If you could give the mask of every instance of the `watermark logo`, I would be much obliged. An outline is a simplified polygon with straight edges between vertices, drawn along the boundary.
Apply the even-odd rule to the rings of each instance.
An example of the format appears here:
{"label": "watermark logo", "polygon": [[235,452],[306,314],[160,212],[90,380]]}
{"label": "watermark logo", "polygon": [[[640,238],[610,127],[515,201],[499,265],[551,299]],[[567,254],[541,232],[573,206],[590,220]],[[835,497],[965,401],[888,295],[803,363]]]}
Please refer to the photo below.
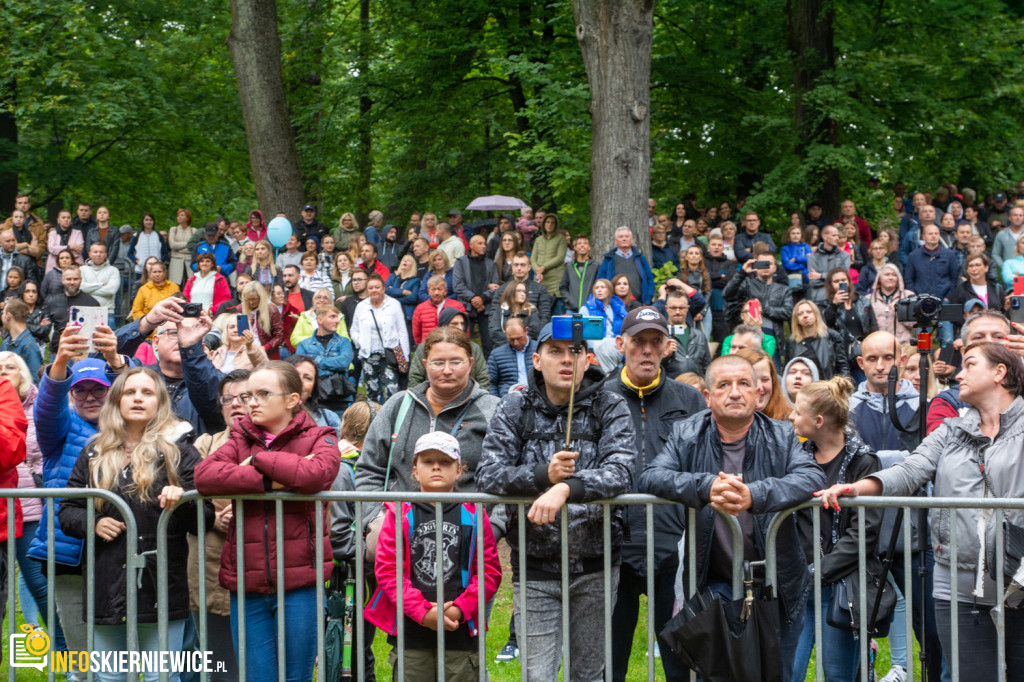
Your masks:
{"label": "watermark logo", "polygon": [[41,673],[46,666],[51,645],[48,635],[42,629],[33,629],[32,625],[24,624],[20,626],[21,633],[11,635],[9,639],[9,663],[12,668],[23,668],[28,667],[37,668]]}

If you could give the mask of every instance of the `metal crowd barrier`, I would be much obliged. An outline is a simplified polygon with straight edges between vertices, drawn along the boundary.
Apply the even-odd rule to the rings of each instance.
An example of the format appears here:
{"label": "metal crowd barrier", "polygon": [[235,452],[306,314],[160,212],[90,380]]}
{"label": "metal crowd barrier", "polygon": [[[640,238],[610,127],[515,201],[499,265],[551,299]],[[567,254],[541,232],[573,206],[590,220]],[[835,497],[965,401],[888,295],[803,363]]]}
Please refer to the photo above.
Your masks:
{"label": "metal crowd barrier", "polygon": [[[7,525],[7,579],[8,590],[6,643],[11,644],[11,636],[15,634],[15,604],[18,587],[15,571],[16,558],[15,531],[15,500],[29,498],[45,499],[47,542],[46,574],[48,586],[46,610],[46,625],[48,633],[52,635],[56,621],[54,540],[55,524],[55,499],[85,498],[92,500],[99,498],[116,507],[124,519],[126,542],[126,570],[130,572],[146,567],[146,557],[137,553],[138,541],[137,525],[131,509],[124,500],[109,491],[98,489],[48,488],[0,489],[0,499],[6,499]],[[88,651],[94,651],[95,589],[94,561],[95,553],[95,533],[88,533],[85,541],[84,566],[84,577],[87,586],[86,599],[86,634]],[[126,579],[127,643],[129,650],[138,650],[137,617],[137,580]],[[87,504],[87,528],[95,528],[96,510],[94,504]],[[11,665],[12,655],[7,651],[8,679],[12,682],[16,680],[17,668]],[[55,680],[54,668],[50,666],[46,676],[50,682]],[[87,682],[92,682],[94,676],[91,670],[87,673]],[[53,651],[51,638],[51,656]]]}
{"label": "metal crowd barrier", "polygon": [[[526,536],[526,508],[533,498],[510,498],[474,493],[431,494],[427,493],[327,492],[314,495],[275,493],[234,497],[235,524],[244,525],[247,501],[272,501],[275,519],[277,552],[274,558],[277,584],[284,584],[283,503],[311,501],[315,506],[316,613],[325,614],[323,504],[352,501],[355,507],[355,610],[353,664],[353,679],[365,679],[363,606],[366,600],[363,526],[367,516],[366,505],[398,501],[429,503],[435,507],[437,546],[442,546],[442,504],[450,503],[510,504],[518,509],[518,535]],[[100,497],[116,506],[125,518],[128,544],[126,567],[145,568],[146,556],[131,550],[139,545],[136,525],[128,507],[120,498],[106,491],[91,489],[0,490],[0,497],[7,498],[9,538],[14,536],[13,498],[39,497],[48,500],[48,579],[51,585],[47,608],[47,625],[54,623],[53,498]],[[647,566],[654,566],[654,505],[674,503],[648,495],[628,495],[593,503],[603,506],[605,677],[611,679],[612,612],[616,598],[611,589],[611,506],[643,506],[645,517]],[[901,497],[875,498],[843,498],[842,505],[863,508],[993,509],[996,529],[996,561],[1003,565],[1003,510],[1024,508],[1024,500]],[[167,532],[170,512],[164,511],[157,529],[158,632],[160,649],[168,649],[168,549]],[[562,658],[563,678],[570,679],[569,633],[570,619],[566,505],[561,512]],[[766,583],[769,588],[777,583],[777,536],[782,524],[798,509],[817,508],[820,503],[813,501],[775,515],[768,534],[764,559]],[[207,650],[205,555],[206,520],[200,514],[198,552],[199,578],[199,650]],[[905,583],[900,586],[907,603],[908,679],[913,679],[913,628],[912,551],[903,551]],[[822,642],[819,514],[812,514],[814,567],[815,641]],[[655,680],[654,571],[647,571],[647,679]],[[737,519],[723,514],[733,532],[732,586],[734,598],[741,598],[743,576],[743,540]],[[688,596],[696,592],[696,510],[688,509],[686,544]],[[89,651],[93,649],[94,579],[94,534],[86,542],[87,619]],[[477,549],[478,613],[487,613],[484,595],[483,515],[478,510],[475,516]],[[864,516],[858,515],[859,612],[867,614]],[[238,589],[238,679],[246,680],[245,592]],[[128,648],[137,651],[137,580],[127,580]],[[518,604],[523,632],[517,632],[523,681],[527,680],[528,630],[525,589],[521,589]],[[405,638],[401,588],[396,593],[397,631],[397,679],[404,679]],[[1005,682],[1005,613],[997,610],[999,682]],[[277,678],[285,678],[285,618],[277,618]],[[868,653],[867,618],[860,618],[861,681],[866,682]],[[318,668],[325,659],[325,617],[318,617],[316,622]],[[396,575],[403,575],[404,530],[400,522],[396,528]],[[481,626],[478,641],[481,681],[487,680],[486,630]],[[437,628],[438,680],[444,680],[444,626]],[[8,586],[16,586],[14,542],[8,542]],[[516,569],[521,587],[527,583],[527,552],[520,551]],[[956,646],[946,654],[953,680],[958,680],[959,651]],[[902,530],[905,548],[912,548],[911,514],[904,514]],[[245,574],[244,541],[236,544],[237,575]],[[957,599],[951,601],[953,642],[958,642]],[[443,553],[437,552],[438,595],[443,594]],[[14,633],[14,589],[8,604],[8,636]],[[285,613],[285,590],[276,591],[278,615]],[[957,555],[956,523],[951,523],[950,553]],[[824,680],[821,655],[815,657],[815,680]],[[1004,594],[1002,571],[997,571],[997,595]],[[95,526],[95,508],[88,504],[88,523]],[[951,565],[951,585],[957,585],[957,562]],[[182,502],[201,498],[194,490],[184,495]],[[15,680],[15,669],[9,669],[9,680]],[[208,676],[204,671],[199,678],[205,682]],[[439,625],[443,623],[443,612],[439,611]]]}

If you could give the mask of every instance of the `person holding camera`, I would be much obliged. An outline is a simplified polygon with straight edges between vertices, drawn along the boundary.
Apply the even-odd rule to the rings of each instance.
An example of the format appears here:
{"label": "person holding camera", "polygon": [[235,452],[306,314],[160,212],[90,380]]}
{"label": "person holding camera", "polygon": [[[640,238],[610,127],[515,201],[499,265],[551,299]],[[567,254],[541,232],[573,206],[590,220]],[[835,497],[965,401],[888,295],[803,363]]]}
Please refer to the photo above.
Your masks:
{"label": "person holding camera", "polygon": [[828,272],[825,287],[827,301],[820,309],[828,327],[837,330],[843,338],[846,346],[848,360],[855,382],[864,381],[864,375],[855,362],[861,351],[861,342],[870,334],[878,330],[877,321],[871,309],[868,299],[859,297],[856,293],[848,269],[836,268]]}
{"label": "person holding camera", "polygon": [[902,322],[897,319],[896,306],[900,300],[915,296],[915,292],[907,288],[899,269],[893,262],[885,265],[879,270],[868,299],[874,314],[878,329],[892,333],[897,339],[901,345],[910,341],[914,331],[914,322]]}
{"label": "person holding camera", "polygon": [[[153,334],[153,346],[159,361],[151,366],[162,378],[171,397],[172,410],[180,418],[190,423],[198,434],[214,433],[225,428],[218,401],[217,388],[221,375],[206,354],[202,342],[204,337],[212,328],[212,323],[207,315],[174,297],[159,302],[143,317],[116,330],[117,353],[131,357],[146,340]],[[108,363],[107,372],[121,371],[125,365],[115,367]]]}
{"label": "person holding camera", "polygon": [[792,292],[788,285],[775,282],[774,277],[776,270],[774,255],[766,247],[755,243],[753,247],[754,257],[745,262],[725,287],[723,294],[726,301],[730,327],[734,327],[741,322],[741,310],[746,309],[751,301],[760,301],[762,316],[762,330],[776,339],[784,338],[783,328],[793,313],[794,300]]}
{"label": "person holding camera", "polygon": [[[924,245],[913,251],[908,259],[905,271],[907,286],[918,294],[930,294],[944,300],[951,294],[956,284],[960,281],[956,255],[950,250],[940,244],[940,228],[934,224],[921,227],[921,234]],[[952,325],[948,322],[942,322],[939,326],[940,337],[943,343],[951,342],[953,335]]]}
{"label": "person holding camera", "polygon": [[700,329],[687,324],[690,307],[690,300],[681,290],[667,291],[665,306],[669,325],[668,341],[666,347],[666,355],[660,363],[669,377],[675,377],[686,372],[692,372],[703,376],[711,359],[708,340]]}

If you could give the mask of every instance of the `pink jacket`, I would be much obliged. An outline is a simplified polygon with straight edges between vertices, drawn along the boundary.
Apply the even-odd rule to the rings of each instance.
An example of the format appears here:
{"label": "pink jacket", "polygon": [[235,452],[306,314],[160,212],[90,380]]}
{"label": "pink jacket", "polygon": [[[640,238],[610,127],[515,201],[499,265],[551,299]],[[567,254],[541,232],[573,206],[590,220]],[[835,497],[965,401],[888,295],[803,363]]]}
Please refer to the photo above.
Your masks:
{"label": "pink jacket", "polygon": [[[364,612],[364,616],[370,623],[392,635],[397,633],[397,611],[395,533],[395,503],[385,503],[386,512],[379,538],[375,563],[378,586]],[[469,568],[464,565],[462,571],[464,591],[452,601],[462,612],[471,636],[477,636],[478,595],[476,547],[475,504],[462,504],[463,530],[470,552],[462,554]],[[410,577],[410,548],[412,505],[407,502],[402,502],[404,552],[403,557],[403,613],[417,623],[421,623],[431,606],[421,591],[413,587]],[[490,601],[501,583],[502,571],[487,513],[482,510],[484,537],[484,601]]]}
{"label": "pink jacket", "polygon": [[[219,273],[215,273],[214,288],[211,311],[216,311],[220,304],[232,298],[230,287],[226,278]],[[187,300],[191,301],[191,293],[193,284],[196,276],[192,276],[186,283],[183,294]]]}
{"label": "pink jacket", "polygon": [[[32,473],[42,476],[43,468],[42,455],[36,437],[36,430],[33,411],[33,406],[38,390],[35,385],[31,385],[22,404],[27,420],[26,459],[17,465],[18,479],[17,488],[22,489],[37,488]],[[23,514],[23,522],[28,523],[37,521],[41,518],[43,506],[42,500],[38,498],[22,498],[20,502]]]}

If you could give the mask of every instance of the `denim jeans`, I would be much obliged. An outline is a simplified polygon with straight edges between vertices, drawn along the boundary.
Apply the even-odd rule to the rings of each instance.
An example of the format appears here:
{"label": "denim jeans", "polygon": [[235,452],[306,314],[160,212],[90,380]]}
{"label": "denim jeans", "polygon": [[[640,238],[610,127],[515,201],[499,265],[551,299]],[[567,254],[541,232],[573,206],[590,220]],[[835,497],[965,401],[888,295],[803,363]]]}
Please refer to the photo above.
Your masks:
{"label": "denim jeans", "polygon": [[[285,614],[277,614],[277,594],[245,593],[245,624],[246,642],[245,659],[247,678],[256,682],[277,677],[278,662],[277,617],[284,617],[286,638],[284,644],[286,681],[291,682],[307,682],[312,678],[317,651],[317,619],[322,616],[316,612],[316,586],[310,586],[287,591],[284,598]],[[231,619],[232,635],[237,658],[240,662],[243,654],[239,651],[238,638],[239,620],[237,594],[231,592]]]}
{"label": "denim jeans", "polygon": [[[522,653],[526,656],[527,678],[528,682],[550,682],[557,679],[562,657],[562,588],[560,580],[528,581],[525,586],[527,617],[524,629],[521,609],[515,614],[517,639]],[[569,680],[573,682],[591,682],[604,679],[604,573],[600,571],[569,577],[570,626],[568,659],[570,669]],[[612,595],[617,589],[619,567],[613,567],[610,582]],[[516,582],[513,586],[514,603],[520,604],[522,586]]]}
{"label": "denim jeans", "polygon": [[[127,638],[127,626],[121,625],[110,626],[97,624],[94,629],[94,650],[98,652],[115,651],[124,651],[128,649]],[[139,651],[160,651],[157,623],[138,623]],[[168,623],[169,627],[168,651],[181,651],[186,620],[173,620]],[[95,678],[101,682],[124,682],[126,675],[103,672],[95,672]],[[145,682],[157,682],[160,672],[143,670],[142,677]],[[171,672],[168,678],[170,682],[178,682],[180,675],[176,672]]]}
{"label": "denim jeans", "polygon": [[[22,536],[16,539],[16,549],[18,565],[20,570],[19,587],[24,582],[31,599],[25,599],[25,592],[21,591],[22,610],[27,623],[46,624],[54,643],[54,650],[66,651],[66,643],[59,619],[56,615],[56,604],[55,608],[55,624],[44,623],[47,617],[48,584],[44,572],[45,564],[28,557],[28,549],[38,530],[39,521],[24,523]],[[33,616],[32,605],[38,607],[38,613]]]}
{"label": "denim jeans", "polygon": [[[858,641],[854,632],[832,627],[827,624],[827,615],[833,586],[823,584],[821,592],[821,607],[822,641],[818,647],[816,660],[821,662],[825,678],[831,682],[855,682],[860,662]],[[813,582],[808,594],[803,625],[797,645],[792,676],[793,682],[802,682],[805,678],[812,650],[815,645],[815,627],[813,589]]]}

